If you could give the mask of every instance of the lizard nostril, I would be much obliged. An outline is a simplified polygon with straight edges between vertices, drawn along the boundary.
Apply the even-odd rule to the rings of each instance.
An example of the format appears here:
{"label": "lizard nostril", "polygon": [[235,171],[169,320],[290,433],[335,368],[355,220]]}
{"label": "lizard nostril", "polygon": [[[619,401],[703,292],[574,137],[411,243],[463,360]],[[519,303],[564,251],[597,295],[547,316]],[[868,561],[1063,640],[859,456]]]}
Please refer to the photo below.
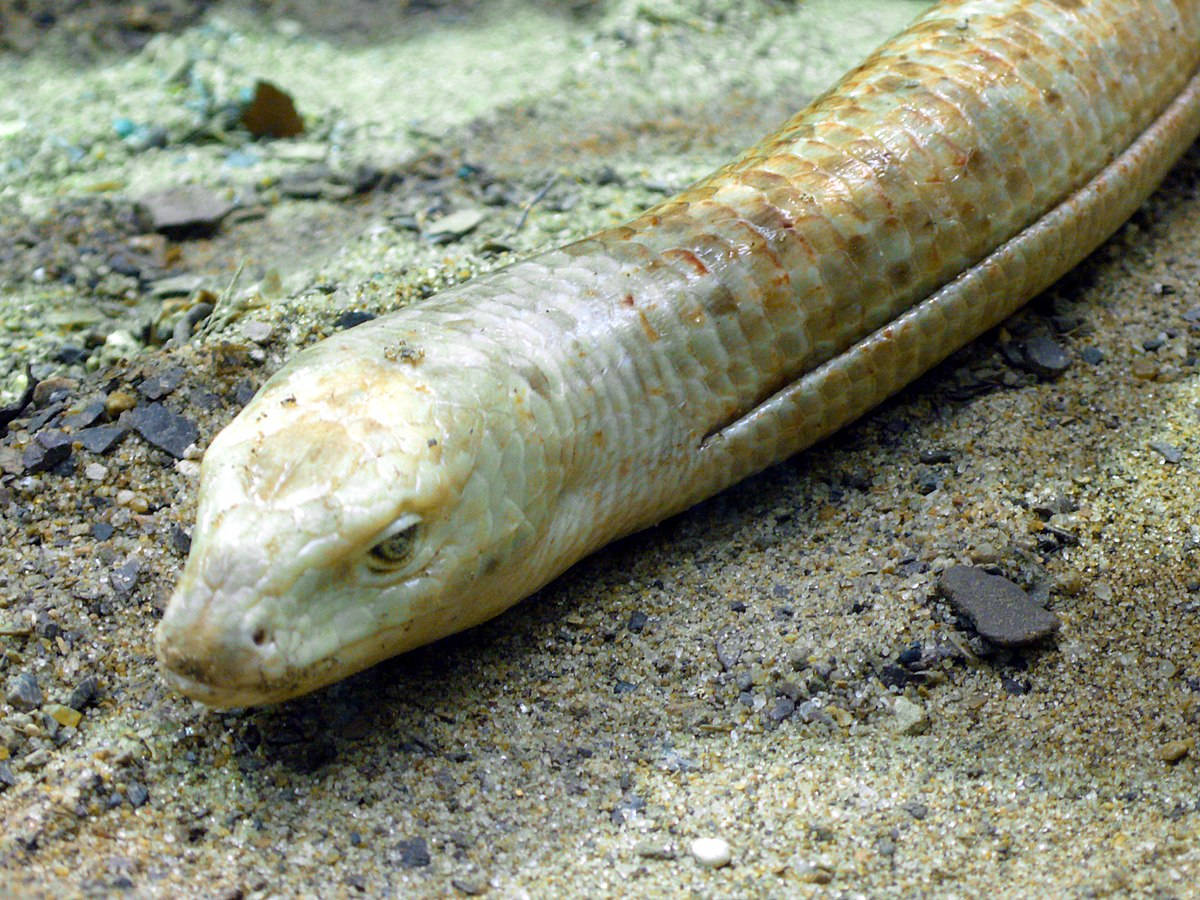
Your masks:
{"label": "lizard nostril", "polygon": [[253,642],[256,646],[261,646],[266,642],[267,636],[267,632],[265,628],[259,625],[253,632],[251,637]]}

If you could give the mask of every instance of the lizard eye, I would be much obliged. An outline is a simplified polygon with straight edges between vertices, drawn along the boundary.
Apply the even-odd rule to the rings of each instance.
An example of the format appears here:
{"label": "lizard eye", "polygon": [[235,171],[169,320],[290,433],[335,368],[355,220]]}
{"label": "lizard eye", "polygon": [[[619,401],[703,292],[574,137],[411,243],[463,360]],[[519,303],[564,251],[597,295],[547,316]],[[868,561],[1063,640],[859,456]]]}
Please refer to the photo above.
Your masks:
{"label": "lizard eye", "polygon": [[419,531],[420,518],[412,514],[407,514],[397,519],[377,542],[368,551],[368,566],[375,571],[389,571],[399,568],[410,560],[414,552]]}

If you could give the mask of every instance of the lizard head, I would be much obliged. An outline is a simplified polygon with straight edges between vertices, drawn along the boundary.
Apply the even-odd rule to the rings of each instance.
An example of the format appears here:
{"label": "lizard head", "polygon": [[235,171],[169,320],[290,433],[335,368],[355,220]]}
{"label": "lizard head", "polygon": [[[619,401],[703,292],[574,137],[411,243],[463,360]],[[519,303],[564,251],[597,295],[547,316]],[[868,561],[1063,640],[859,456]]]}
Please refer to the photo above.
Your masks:
{"label": "lizard head", "polygon": [[530,518],[519,468],[528,464],[528,446],[508,439],[511,429],[490,420],[486,405],[462,401],[481,394],[480,367],[460,358],[431,362],[405,341],[372,336],[361,326],[303,352],[276,375],[208,447],[201,468],[198,510],[188,561],[156,633],[156,649],[168,682],[182,693],[219,708],[279,701],[331,683],[378,661],[489,618],[539,585],[528,583],[528,566],[508,564],[531,549],[539,530]]}

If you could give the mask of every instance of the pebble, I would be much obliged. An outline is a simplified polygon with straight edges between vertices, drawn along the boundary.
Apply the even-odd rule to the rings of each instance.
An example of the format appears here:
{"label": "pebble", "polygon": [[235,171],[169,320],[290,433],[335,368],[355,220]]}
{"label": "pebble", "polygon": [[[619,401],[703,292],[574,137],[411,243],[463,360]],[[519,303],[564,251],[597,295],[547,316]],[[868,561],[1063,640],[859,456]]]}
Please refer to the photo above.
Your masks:
{"label": "pebble", "polygon": [[1182,460],[1183,454],[1181,449],[1171,444],[1160,441],[1151,441],[1148,446],[1163,457],[1164,461],[1170,464],[1177,464]]}
{"label": "pebble", "polygon": [[67,701],[67,706],[81,712],[93,703],[99,695],[99,684],[96,675],[88,675],[81,680],[72,691]]}
{"label": "pebble", "polygon": [[31,473],[50,470],[69,459],[72,453],[72,437],[61,430],[52,429],[38,432],[34,439],[22,452],[22,462],[26,471]]}
{"label": "pebble", "polygon": [[133,409],[137,404],[137,397],[126,391],[116,390],[109,393],[104,400],[105,413],[110,419],[115,418],[123,412]]}
{"label": "pebble", "polygon": [[122,421],[134,429],[148,442],[178,459],[182,459],[188,446],[194,443],[199,435],[197,427],[188,419],[170,410],[157,401],[144,406],[138,406],[122,415]]}
{"label": "pebble", "polygon": [[70,429],[73,433],[94,425],[105,415],[105,403],[101,400],[95,400],[88,403],[80,410],[63,417],[62,423],[65,427]]}
{"label": "pebble", "polygon": [[438,218],[428,223],[423,232],[425,237],[436,243],[449,243],[462,237],[474,230],[486,217],[486,213],[481,210],[473,209],[463,209]]}
{"label": "pebble", "polygon": [[420,837],[414,837],[399,841],[397,845],[400,865],[405,868],[416,868],[430,866],[431,860],[426,840]]}
{"label": "pebble", "polygon": [[174,239],[208,236],[216,231],[224,217],[234,208],[233,204],[208,188],[200,185],[181,185],[143,195],[138,202],[139,213],[147,230],[159,232]]}
{"label": "pebble", "polygon": [[1035,336],[1024,342],[1023,350],[1026,366],[1036,374],[1043,378],[1057,377],[1070,366],[1071,358],[1059,343],[1046,336]]}
{"label": "pebble", "polygon": [[19,673],[10,680],[6,696],[6,701],[17,710],[28,711],[38,708],[43,703],[43,695],[36,677],[31,673]]}
{"label": "pebble", "polygon": [[63,727],[77,727],[82,718],[82,713],[77,710],[62,704],[52,703],[43,707],[44,712],[51,717]]}
{"label": "pebble", "polygon": [[146,804],[149,799],[149,794],[147,789],[140,783],[134,782],[129,784],[126,790],[126,796],[132,807],[138,808]]}
{"label": "pebble", "polygon": [[690,845],[690,852],[694,859],[701,865],[708,868],[718,868],[728,865],[732,860],[730,844],[722,838],[710,837],[694,839]]}
{"label": "pebble", "polygon": [[130,430],[126,426],[118,424],[113,425],[103,425],[85,428],[75,433],[73,437],[83,448],[92,453],[99,455],[108,454]]}
{"label": "pebble", "polygon": [[40,407],[54,400],[60,399],[78,388],[79,382],[75,379],[63,376],[53,376],[38,381],[34,389],[32,398],[34,405]]}
{"label": "pebble", "polygon": [[242,324],[241,329],[243,335],[247,340],[260,345],[267,343],[271,338],[273,330],[270,323],[261,321],[248,321]]}
{"label": "pebble", "polygon": [[7,762],[0,762],[0,792],[17,784],[17,780],[15,776]]}
{"label": "pebble", "polygon": [[1158,758],[1166,763],[1173,764],[1177,763],[1187,756],[1196,744],[1193,738],[1178,740],[1172,740],[1162,745],[1157,752]]}
{"label": "pebble", "polygon": [[912,736],[925,733],[930,725],[929,716],[923,707],[903,696],[898,696],[893,703],[892,711],[894,717],[893,730],[897,735]]}
{"label": "pebble", "polygon": [[129,560],[120,566],[110,571],[109,580],[112,587],[117,594],[124,596],[130,594],[136,585],[141,569],[140,561],[135,558]]}
{"label": "pebble", "polygon": [[100,482],[105,480],[108,474],[108,468],[102,464],[93,462],[84,467],[84,475],[88,480]]}
{"label": "pebble", "polygon": [[959,565],[945,571],[939,582],[939,589],[958,613],[971,623],[980,635],[998,645],[1008,647],[1025,645],[1038,641],[1057,631],[1061,624],[1058,617],[1038,603],[1016,584],[1002,576],[992,575],[978,568]]}
{"label": "pebble", "polygon": [[174,391],[182,382],[185,373],[183,368],[179,366],[172,366],[160,372],[147,377],[139,384],[137,389],[140,394],[150,400],[158,400]]}
{"label": "pebble", "polygon": [[677,856],[672,844],[646,840],[637,844],[634,850],[635,854],[643,859],[664,860],[672,860]]}

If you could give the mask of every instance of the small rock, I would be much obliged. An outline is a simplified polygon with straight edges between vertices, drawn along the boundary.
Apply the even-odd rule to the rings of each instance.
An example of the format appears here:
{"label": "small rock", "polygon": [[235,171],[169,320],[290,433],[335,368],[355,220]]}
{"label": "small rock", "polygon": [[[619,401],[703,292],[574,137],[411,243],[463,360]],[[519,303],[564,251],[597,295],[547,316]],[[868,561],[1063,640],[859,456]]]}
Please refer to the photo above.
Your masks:
{"label": "small rock", "polygon": [[105,403],[100,400],[93,400],[77,412],[64,416],[62,424],[73,432],[77,432],[85,428],[95,425],[105,414]]}
{"label": "small rock", "polygon": [[43,701],[43,695],[36,677],[31,673],[18,673],[9,683],[6,700],[10,705],[19,710],[29,711],[40,707]]}
{"label": "small rock", "polygon": [[144,406],[136,407],[121,415],[121,420],[139,433],[148,442],[178,459],[182,459],[187,448],[196,441],[199,435],[197,427],[188,419],[171,411],[160,403],[155,402]]}
{"label": "small rock", "polygon": [[111,419],[115,418],[123,412],[133,409],[137,404],[137,397],[126,391],[116,390],[109,393],[104,400],[106,415]]}
{"label": "small rock", "polygon": [[926,805],[913,799],[902,804],[902,808],[913,818],[919,821],[925,819],[928,814],[928,809]]}
{"label": "small rock", "polygon": [[467,896],[477,896],[486,893],[488,888],[487,883],[484,879],[476,877],[468,877],[459,876],[451,879],[451,885],[458,891]]}
{"label": "small rock", "polygon": [[111,451],[129,431],[123,424],[96,426],[82,429],[73,435],[74,439],[80,443],[83,448],[92,453],[102,455]]}
{"label": "small rock", "polygon": [[138,386],[138,392],[151,401],[158,400],[174,391],[182,382],[185,373],[183,368],[179,366],[172,366],[143,380]]}
{"label": "small rock", "polygon": [[1057,631],[1061,623],[1057,616],[1040,605],[1016,584],[1003,577],[989,574],[981,569],[965,566],[954,566],[944,572],[939,582],[939,589],[958,613],[968,620],[981,636],[998,645],[1008,647],[1025,645],[1040,640]]}
{"label": "small rock", "polygon": [[78,683],[71,693],[67,703],[70,708],[81,712],[94,702],[99,694],[98,678],[94,675],[88,675]]}
{"label": "small rock", "polygon": [[75,379],[63,376],[52,376],[39,381],[35,386],[32,399],[35,406],[40,407],[54,400],[67,396],[79,387],[79,382]]}
{"label": "small rock", "polygon": [[1183,454],[1181,449],[1168,443],[1160,441],[1151,441],[1148,446],[1162,456],[1165,462],[1172,464],[1177,464],[1182,460]]}
{"label": "small rock", "polygon": [[652,841],[643,841],[636,845],[634,852],[638,856],[645,859],[662,860],[671,860],[675,858],[676,854],[673,846],[669,843],[663,843]]}
{"label": "small rock", "polygon": [[930,725],[930,718],[923,707],[903,696],[898,696],[894,702],[892,711],[895,718],[893,725],[893,731],[899,735],[912,736],[921,734],[927,731]]}
{"label": "small rock", "polygon": [[795,701],[786,697],[778,697],[771,705],[767,711],[767,716],[769,720],[775,723],[779,723],[789,718],[793,715],[796,706]]}
{"label": "small rock", "polygon": [[1162,745],[1157,752],[1157,757],[1164,762],[1171,764],[1177,763],[1187,756],[1196,744],[1193,738],[1178,740],[1172,740]]}
{"label": "small rock", "polygon": [[221,221],[234,207],[232,203],[224,199],[215,192],[201,185],[183,185],[146,194],[137,202],[147,230],[156,231],[175,239],[211,235],[217,230]]}
{"label": "small rock", "polygon": [[731,849],[729,843],[722,838],[707,837],[694,839],[690,845],[690,852],[694,859],[701,865],[708,868],[718,868],[728,865],[731,860]]}
{"label": "small rock", "polygon": [[1146,356],[1135,358],[1131,365],[1130,370],[1134,377],[1143,380],[1152,380],[1156,378],[1159,371],[1157,362],[1152,357]]}
{"label": "small rock", "polygon": [[348,329],[375,319],[375,315],[362,311],[348,311],[338,316],[334,322],[335,327],[339,329]]}
{"label": "small rock", "polygon": [[399,862],[403,868],[415,868],[429,866],[431,861],[426,840],[420,837],[405,839],[398,842],[397,849],[400,855]]}
{"label": "small rock", "polygon": [[0,762],[0,792],[17,784],[17,780],[15,776],[7,762]]}
{"label": "small rock", "polygon": [[55,703],[45,705],[43,710],[63,727],[77,727],[82,718],[82,713],[68,706]]}
{"label": "small rock", "polygon": [[631,614],[626,626],[629,631],[636,634],[640,634],[644,629],[648,621],[648,617],[645,612],[638,610]]}
{"label": "small rock", "polygon": [[139,808],[147,803],[149,799],[149,794],[147,789],[141,784],[137,782],[131,782],[126,790],[126,796],[131,806],[135,808]]}
{"label": "small rock", "polygon": [[241,329],[243,335],[247,340],[260,345],[267,343],[271,338],[273,329],[270,323],[261,321],[247,321],[242,324]]}
{"label": "small rock", "polygon": [[109,573],[109,581],[114,590],[121,595],[128,595],[136,585],[140,571],[140,560],[134,558],[129,560]]}
{"label": "small rock", "polygon": [[1070,366],[1070,357],[1058,343],[1046,336],[1035,336],[1025,342],[1023,348],[1026,367],[1042,378],[1055,378]]}
{"label": "small rock", "polygon": [[56,429],[39,431],[33,440],[22,452],[22,462],[27,473],[47,471],[69,459],[72,453],[72,437],[64,432]]}
{"label": "small rock", "polygon": [[486,213],[481,210],[473,209],[464,209],[438,218],[427,224],[424,230],[424,236],[436,243],[449,243],[462,237],[474,230],[486,217]]}
{"label": "small rock", "polygon": [[240,120],[242,125],[256,137],[269,137],[273,138],[292,137],[304,132],[303,120],[297,111],[291,96],[270,82],[258,80],[252,100],[242,111]]}

